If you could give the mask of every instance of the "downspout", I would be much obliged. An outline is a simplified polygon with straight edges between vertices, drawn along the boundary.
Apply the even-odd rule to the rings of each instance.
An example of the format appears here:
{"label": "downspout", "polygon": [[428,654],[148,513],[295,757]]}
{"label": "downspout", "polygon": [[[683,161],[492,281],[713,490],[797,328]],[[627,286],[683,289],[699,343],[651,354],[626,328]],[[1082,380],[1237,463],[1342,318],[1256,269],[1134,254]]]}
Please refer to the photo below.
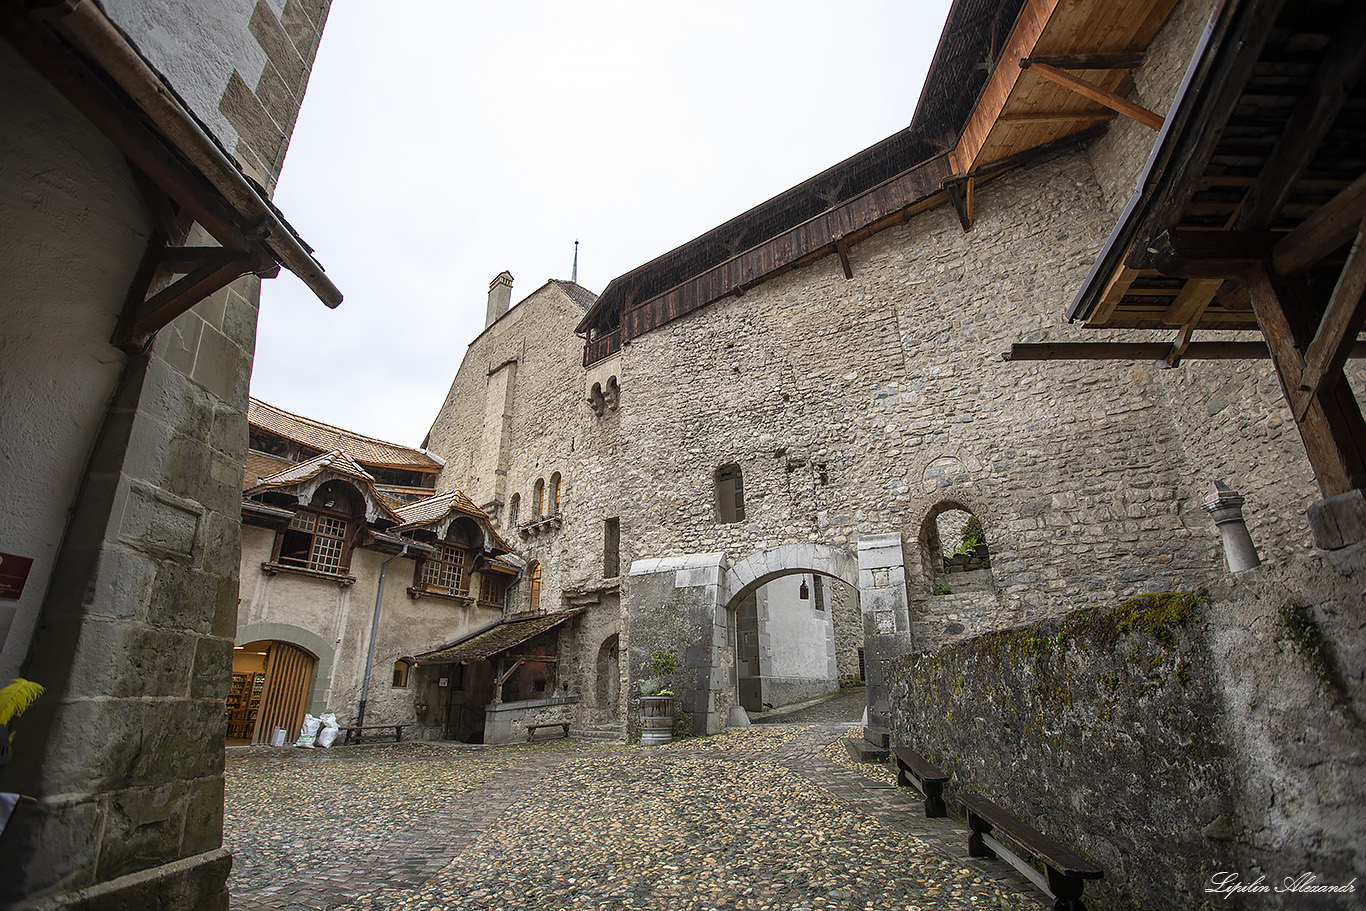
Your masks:
{"label": "downspout", "polygon": [[375,653],[384,587],[388,566],[395,560],[407,555],[409,546],[405,543],[400,552],[392,556],[382,564],[378,584],[369,643],[356,724],[357,727],[363,727],[371,672]]}

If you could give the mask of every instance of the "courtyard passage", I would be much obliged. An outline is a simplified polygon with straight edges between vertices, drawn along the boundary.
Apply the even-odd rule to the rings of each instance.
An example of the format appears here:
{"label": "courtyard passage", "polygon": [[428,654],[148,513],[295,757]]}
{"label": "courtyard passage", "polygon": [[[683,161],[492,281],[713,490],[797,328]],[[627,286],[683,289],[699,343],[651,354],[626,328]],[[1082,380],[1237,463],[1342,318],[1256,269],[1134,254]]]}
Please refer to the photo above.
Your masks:
{"label": "courtyard passage", "polygon": [[652,747],[559,740],[497,747],[439,743],[376,744],[319,750],[255,748],[228,751],[225,841],[235,856],[230,886],[234,911],[317,909],[612,909],[801,909],[1040,909],[1041,897],[1004,863],[967,858],[965,829],[951,820],[927,820],[913,791],[897,790],[888,767],[854,765],[840,740],[854,731],[848,723],[773,723]]}

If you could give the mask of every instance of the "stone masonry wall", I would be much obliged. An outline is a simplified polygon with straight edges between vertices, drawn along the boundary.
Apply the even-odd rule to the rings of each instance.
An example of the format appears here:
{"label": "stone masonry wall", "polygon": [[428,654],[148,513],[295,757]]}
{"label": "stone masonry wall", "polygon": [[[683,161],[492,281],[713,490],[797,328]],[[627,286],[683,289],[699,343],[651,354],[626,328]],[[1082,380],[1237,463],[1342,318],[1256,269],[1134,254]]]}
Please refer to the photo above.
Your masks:
{"label": "stone masonry wall", "polygon": [[[1366,788],[1362,631],[1366,623],[1361,594],[1366,577],[1366,547],[1326,557],[1320,554],[1274,570],[1257,570],[1214,583],[1206,595],[1158,595],[977,637],[932,653],[894,660],[889,670],[893,741],[917,750],[952,775],[949,792],[982,794],[1103,867],[1105,879],[1086,887],[1088,907],[1103,909],[1162,907],[1356,907],[1357,897],[1269,891],[1310,872],[1320,885],[1345,885],[1361,875]],[[1229,875],[1247,885],[1265,876],[1269,893],[1221,895],[1205,892]]]}
{"label": "stone masonry wall", "polygon": [[[620,410],[595,414],[589,403],[582,364],[582,342],[572,331],[584,312],[552,281],[522,300],[471,343],[428,439],[428,449],[447,461],[437,484],[442,492],[458,487],[480,505],[496,502],[495,513],[501,533],[521,560],[541,563],[540,609],[547,611],[586,606],[589,613],[575,623],[574,654],[561,670],[572,694],[588,696],[597,691],[595,656],[605,640],[617,634],[624,655],[629,632],[622,628],[619,599],[615,595],[635,552],[627,519],[621,520],[618,576],[605,576],[604,521],[623,515],[617,468]],[[561,474],[560,512],[556,521],[533,523],[532,499],[535,481],[545,482],[547,515],[552,474]],[[529,591],[524,576],[508,594],[511,612],[527,610]],[[580,724],[602,720],[594,698],[582,699]],[[516,374],[509,405],[505,405],[501,376],[514,359]],[[521,498],[517,524],[525,533],[509,525],[509,504],[514,493]],[[619,662],[618,691],[624,692],[625,662]]]}
{"label": "stone masonry wall", "polygon": [[[1081,337],[1061,321],[1064,304],[1083,276],[1108,224],[1086,157],[1073,153],[979,188],[978,222],[965,234],[950,210],[934,211],[854,247],[854,278],[846,281],[833,257],[723,301],[634,341],[624,352],[629,380],[623,388],[624,486],[637,494],[628,503],[639,552],[657,554],[723,549],[733,560],[780,542],[809,540],[843,548],[873,530],[900,529],[909,549],[918,549],[921,525],[946,500],[981,517],[992,549],[992,570],[1010,616],[1022,617],[1200,579],[1215,565],[1202,541],[1214,532],[1190,507],[1201,490],[1189,481],[1181,442],[1163,416],[1163,398],[1147,367],[1086,363],[1011,364],[999,359],[1010,343],[1048,332]],[[717,521],[711,493],[715,467],[733,461],[745,471],[746,521],[728,526]],[[908,580],[914,598],[928,595],[929,581],[914,567]]]}

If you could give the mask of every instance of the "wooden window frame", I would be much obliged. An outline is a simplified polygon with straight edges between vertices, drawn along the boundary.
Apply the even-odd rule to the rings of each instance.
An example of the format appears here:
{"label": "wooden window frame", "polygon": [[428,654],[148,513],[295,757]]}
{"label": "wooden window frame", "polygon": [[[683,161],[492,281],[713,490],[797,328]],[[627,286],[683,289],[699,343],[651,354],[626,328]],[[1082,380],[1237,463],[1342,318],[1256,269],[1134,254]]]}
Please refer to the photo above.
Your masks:
{"label": "wooden window frame", "polygon": [[[480,573],[480,584],[478,602],[483,605],[502,607],[507,587],[507,580],[499,573],[485,571]],[[496,597],[489,596],[496,585]]]}
{"label": "wooden window frame", "polygon": [[718,521],[723,524],[735,524],[745,521],[745,505],[743,471],[737,463],[728,463],[717,468],[714,477],[715,500]]}
{"label": "wooden window frame", "polygon": [[549,516],[556,516],[560,514],[561,510],[562,476],[558,471],[551,475],[547,499],[547,510],[546,514]]}
{"label": "wooden window frame", "polygon": [[533,613],[539,612],[543,573],[542,565],[534,560],[528,567],[528,612]]}
{"label": "wooden window frame", "polygon": [[[310,508],[301,508],[277,534],[272,563],[285,569],[301,570],[327,576],[345,576],[349,570],[355,534],[359,526],[353,518]],[[291,534],[308,537],[307,558],[287,556],[284,551],[286,540]]]}
{"label": "wooden window frame", "polygon": [[531,520],[537,521],[544,517],[545,483],[543,479],[538,479],[533,486],[532,505],[533,510]]}
{"label": "wooden window frame", "polygon": [[[416,566],[414,588],[429,593],[454,597],[469,597],[473,569],[470,549],[448,541],[439,541],[434,544],[436,553],[419,561]],[[445,584],[445,579],[452,579],[454,584]]]}
{"label": "wooden window frame", "polygon": [[399,659],[394,662],[393,673],[392,688],[408,688],[412,664],[408,659]]}

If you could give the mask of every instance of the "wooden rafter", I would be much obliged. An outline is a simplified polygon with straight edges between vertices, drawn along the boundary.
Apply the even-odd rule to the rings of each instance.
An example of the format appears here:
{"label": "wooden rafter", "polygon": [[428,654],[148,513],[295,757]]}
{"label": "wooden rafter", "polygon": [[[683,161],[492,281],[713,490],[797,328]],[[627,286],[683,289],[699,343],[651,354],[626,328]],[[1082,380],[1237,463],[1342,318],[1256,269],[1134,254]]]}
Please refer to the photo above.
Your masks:
{"label": "wooden rafter", "polygon": [[1269,227],[1283,207],[1294,185],[1305,171],[1366,69],[1366,54],[1361,52],[1366,43],[1366,4],[1352,4],[1348,23],[1336,32],[1302,98],[1287,121],[1261,171],[1261,175],[1244,199],[1234,229],[1254,229]]}
{"label": "wooden rafter", "polygon": [[1330,386],[1342,382],[1342,369],[1366,318],[1366,308],[1363,304],[1363,295],[1366,291],[1366,223],[1363,223],[1347,261],[1339,276],[1328,305],[1304,356],[1304,367],[1292,396],[1292,404],[1297,420],[1303,420],[1312,403]]}
{"label": "wooden rafter", "polygon": [[1359,223],[1366,217],[1366,175],[1365,173],[1288,234],[1276,242],[1272,252],[1272,259],[1275,270],[1283,274],[1293,274],[1315,265],[1349,240],[1357,232]]}
{"label": "wooden rafter", "polygon": [[849,246],[843,234],[838,234],[831,237],[846,279],[853,279],[853,274],[852,267],[849,255]]}
{"label": "wooden rafter", "polygon": [[[1302,415],[1297,415],[1297,425],[1321,490],[1327,498],[1366,486],[1366,425],[1349,384],[1336,382],[1312,395]],[[1244,278],[1287,400],[1293,403],[1305,366],[1304,350],[1309,347],[1314,328],[1309,321],[1308,291],[1299,280],[1279,275],[1265,265],[1250,271]]]}
{"label": "wooden rafter", "polygon": [[973,178],[965,176],[960,178],[946,181],[945,189],[959,219],[964,232],[971,230],[974,218],[973,211],[975,182]]}
{"label": "wooden rafter", "polygon": [[1063,69],[1090,70],[1107,70],[1116,69],[1131,70],[1141,65],[1145,55],[1141,53],[1115,53],[1113,54],[1079,54],[1046,56],[1038,55],[1022,59],[1021,64],[1022,68],[1035,64],[1043,64]]}
{"label": "wooden rafter", "polygon": [[1019,61],[1020,68],[1030,70],[1056,83],[1133,119],[1154,130],[1161,130],[1163,123],[1163,117],[1114,93],[1050,64],[1039,62],[1039,58],[1024,58]]}

